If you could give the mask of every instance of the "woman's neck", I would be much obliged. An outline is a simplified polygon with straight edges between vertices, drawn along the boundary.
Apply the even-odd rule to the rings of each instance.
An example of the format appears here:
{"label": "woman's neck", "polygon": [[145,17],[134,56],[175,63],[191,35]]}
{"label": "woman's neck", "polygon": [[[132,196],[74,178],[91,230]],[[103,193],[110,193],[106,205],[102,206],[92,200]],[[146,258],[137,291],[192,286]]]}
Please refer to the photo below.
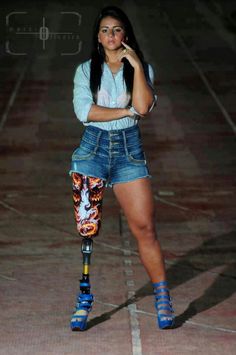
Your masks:
{"label": "woman's neck", "polygon": [[122,62],[116,58],[118,57],[118,56],[122,50],[123,49],[117,49],[119,50],[107,51],[105,49],[105,60],[107,63],[114,64],[119,64]]}

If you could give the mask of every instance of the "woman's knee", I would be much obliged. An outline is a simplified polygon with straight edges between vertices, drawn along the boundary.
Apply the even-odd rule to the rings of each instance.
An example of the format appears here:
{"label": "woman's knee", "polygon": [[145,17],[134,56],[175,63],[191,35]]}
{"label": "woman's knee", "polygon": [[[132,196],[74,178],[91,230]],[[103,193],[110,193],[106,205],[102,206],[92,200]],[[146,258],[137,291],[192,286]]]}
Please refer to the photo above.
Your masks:
{"label": "woman's knee", "polygon": [[155,227],[155,224],[151,221],[146,221],[140,222],[140,221],[133,224],[131,225],[131,229],[134,235],[139,242],[149,242],[147,243],[153,242],[157,239]]}

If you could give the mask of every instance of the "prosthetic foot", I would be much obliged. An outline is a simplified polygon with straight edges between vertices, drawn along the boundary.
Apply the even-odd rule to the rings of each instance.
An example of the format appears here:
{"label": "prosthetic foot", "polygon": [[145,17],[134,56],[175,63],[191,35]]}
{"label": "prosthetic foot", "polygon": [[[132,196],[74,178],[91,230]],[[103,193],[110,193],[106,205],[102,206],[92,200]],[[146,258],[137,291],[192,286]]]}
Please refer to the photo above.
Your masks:
{"label": "prosthetic foot", "polygon": [[87,325],[87,321],[90,310],[91,311],[94,298],[90,292],[89,273],[90,257],[92,252],[92,248],[93,242],[91,238],[83,238],[81,247],[81,251],[83,256],[83,271],[82,278],[80,281],[80,292],[77,296],[75,309],[71,321],[71,327],[72,331],[82,331],[86,329]]}

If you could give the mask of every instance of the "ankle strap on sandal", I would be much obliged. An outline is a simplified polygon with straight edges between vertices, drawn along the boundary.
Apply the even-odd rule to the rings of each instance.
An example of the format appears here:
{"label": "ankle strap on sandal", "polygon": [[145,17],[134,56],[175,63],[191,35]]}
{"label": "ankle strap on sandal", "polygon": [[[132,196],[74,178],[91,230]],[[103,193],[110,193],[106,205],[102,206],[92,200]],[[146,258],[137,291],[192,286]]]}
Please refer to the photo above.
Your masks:
{"label": "ankle strap on sandal", "polygon": [[156,283],[152,283],[154,289],[155,288],[162,286],[167,286],[167,281],[163,281]]}

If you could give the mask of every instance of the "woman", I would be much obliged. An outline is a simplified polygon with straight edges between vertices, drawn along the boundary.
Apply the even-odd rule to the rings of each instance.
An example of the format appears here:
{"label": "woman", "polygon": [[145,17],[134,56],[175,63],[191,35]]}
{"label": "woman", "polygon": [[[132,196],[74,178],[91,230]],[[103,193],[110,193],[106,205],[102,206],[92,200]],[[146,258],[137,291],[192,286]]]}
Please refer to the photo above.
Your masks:
{"label": "woman", "polygon": [[[166,280],[165,266],[159,242],[156,235],[155,224],[154,200],[149,177],[150,177],[142,145],[138,123],[139,119],[145,119],[156,103],[156,97],[153,87],[154,78],[152,66],[146,63],[136,40],[130,21],[122,10],[114,6],[109,6],[102,9],[94,24],[93,48],[90,59],[80,64],[77,68],[74,80],[74,94],[73,103],[76,116],[85,126],[80,145],[73,153],[70,173],[73,181],[73,192],[76,222],[79,234],[85,238],[91,238],[98,235],[101,219],[101,210],[104,187],[108,186],[112,187],[115,195],[127,219],[131,231],[137,241],[140,258],[153,284],[157,314],[158,324],[161,329],[173,327],[174,321],[174,316]],[[92,298],[79,296],[76,311],[72,317],[72,329],[84,329],[92,303]]]}

